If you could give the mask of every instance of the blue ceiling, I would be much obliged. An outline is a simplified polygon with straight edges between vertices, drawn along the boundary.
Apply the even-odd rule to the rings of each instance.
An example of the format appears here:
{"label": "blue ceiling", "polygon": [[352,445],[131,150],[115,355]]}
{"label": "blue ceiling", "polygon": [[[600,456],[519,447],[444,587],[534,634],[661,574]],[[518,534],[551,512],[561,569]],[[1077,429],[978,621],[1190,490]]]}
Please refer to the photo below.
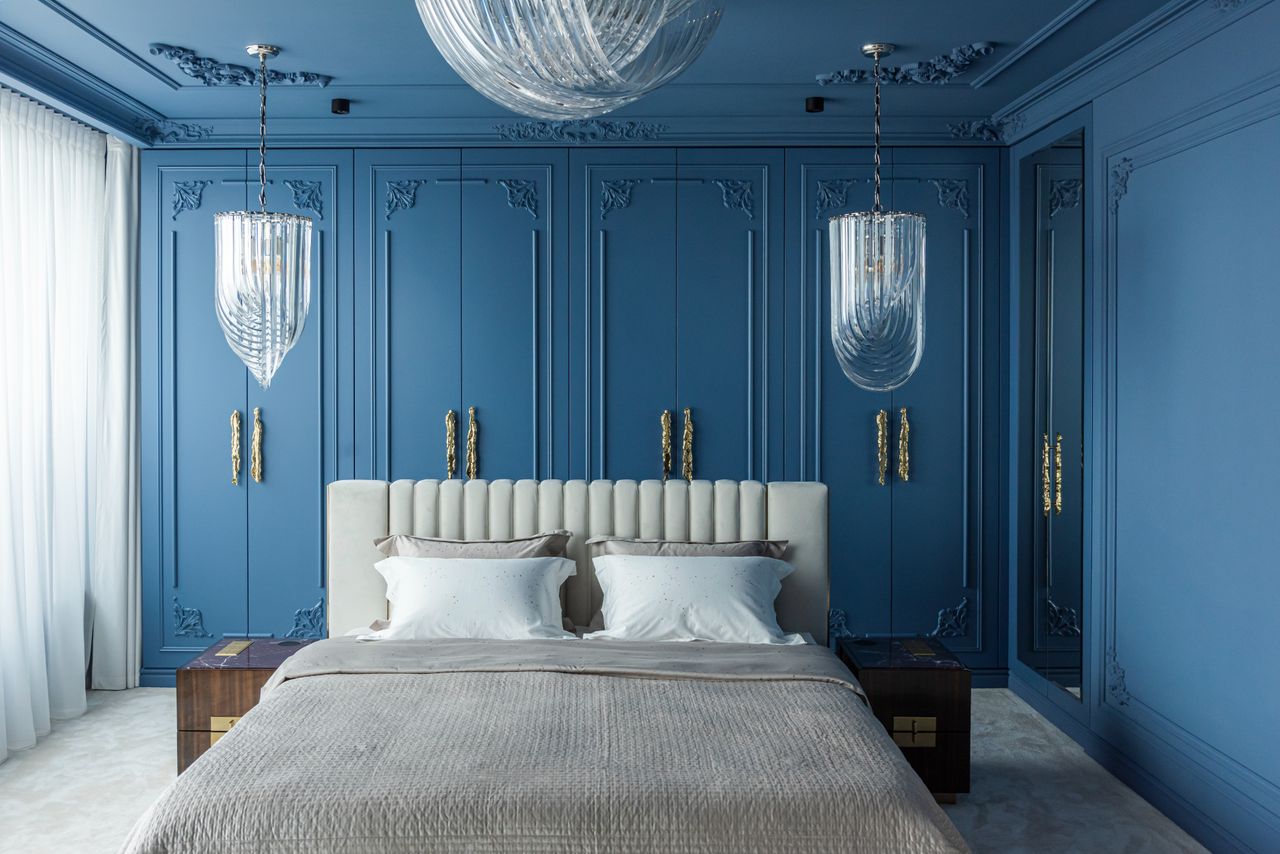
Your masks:
{"label": "blue ceiling", "polygon": [[[239,144],[253,137],[257,95],[246,86],[207,86],[149,47],[157,43],[180,47],[221,63],[250,64],[243,45],[268,41],[285,49],[271,67],[282,72],[312,72],[333,77],[329,85],[280,85],[271,94],[272,133],[276,140],[299,144],[495,141],[495,124],[521,120],[470,90],[443,61],[423,29],[412,0],[222,0],[216,3],[177,0],[0,0],[0,80],[45,97],[64,109],[142,141],[193,144]],[[814,75],[867,64],[857,48],[868,40],[899,43],[890,64],[923,61],[969,43],[991,42],[995,50],[946,84],[892,86],[885,96],[888,133],[945,139],[949,123],[991,115],[1165,5],[1166,0],[992,0],[972,4],[948,0],[728,0],[723,24],[702,57],[677,81],[608,118],[658,123],[675,139],[831,138],[864,127],[871,96],[865,85],[817,86]],[[802,99],[819,94],[827,98],[826,113],[806,116]],[[350,116],[331,116],[328,102],[337,96],[353,101]]]}

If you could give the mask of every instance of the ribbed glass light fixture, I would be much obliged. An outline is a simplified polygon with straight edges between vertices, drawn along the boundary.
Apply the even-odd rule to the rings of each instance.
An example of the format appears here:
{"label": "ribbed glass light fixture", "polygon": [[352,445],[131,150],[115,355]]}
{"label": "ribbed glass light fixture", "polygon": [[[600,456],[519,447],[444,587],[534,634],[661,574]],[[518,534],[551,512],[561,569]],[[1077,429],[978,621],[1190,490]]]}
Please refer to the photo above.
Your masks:
{"label": "ribbed glass light fixture", "polygon": [[700,54],[720,22],[725,0],[415,0],[425,26],[444,58],[464,80],[486,97],[519,114],[551,120],[579,119],[604,114],[634,101],[676,77]]}
{"label": "ribbed glass light fixture", "polygon": [[875,115],[874,136],[874,203],[872,211],[847,213],[829,219],[831,290],[831,335],[836,357],[845,375],[859,387],[873,391],[888,391],[902,386],[912,375],[922,359],[924,339],[926,220],[922,214],[883,210],[881,202],[880,152],[881,132],[880,58],[893,51],[894,45],[879,43],[864,45],[862,53],[874,59]]}
{"label": "ribbed glass light fixture", "polygon": [[215,301],[217,317],[228,344],[249,369],[264,390],[268,388],[283,359],[302,334],[309,308],[312,219],[301,215],[266,211],[266,126],[267,58],[279,54],[279,48],[269,45],[249,45],[246,50],[259,58],[260,131],[259,160],[259,211],[222,212],[215,215]]}

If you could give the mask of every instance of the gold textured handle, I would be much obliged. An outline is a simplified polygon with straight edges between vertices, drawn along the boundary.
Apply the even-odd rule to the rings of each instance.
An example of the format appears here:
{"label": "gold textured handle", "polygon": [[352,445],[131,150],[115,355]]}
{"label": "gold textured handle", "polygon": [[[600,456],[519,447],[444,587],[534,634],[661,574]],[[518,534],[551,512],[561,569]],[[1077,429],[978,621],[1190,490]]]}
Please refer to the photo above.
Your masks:
{"label": "gold textured handle", "polygon": [[457,413],[450,408],[445,415],[446,439],[446,479],[453,479],[457,469],[457,451],[456,447]]}
{"label": "gold textured handle", "polygon": [[663,483],[667,481],[670,475],[672,460],[671,430],[672,426],[671,410],[663,409],[660,419],[661,427],[662,478]]}
{"label": "gold textured handle", "polygon": [[231,462],[232,468],[231,485],[239,485],[239,474],[241,467],[241,414],[238,409],[232,411],[230,417],[231,439]]}
{"label": "gold textured handle", "polygon": [[1062,433],[1056,433],[1054,457],[1055,473],[1055,488],[1054,505],[1055,515],[1061,515],[1063,510],[1063,495],[1062,491],[1063,483],[1062,460]]}
{"label": "gold textured handle", "polygon": [[478,423],[476,419],[476,408],[472,405],[468,410],[469,419],[466,454],[466,473],[468,479],[476,479],[478,475],[478,451],[477,447],[478,435]]}
{"label": "gold textured handle", "polygon": [[881,409],[876,416],[876,439],[878,474],[878,483],[881,487],[886,485],[886,475],[889,463],[888,436],[888,422],[889,418],[887,410]]}
{"label": "gold textured handle", "polygon": [[255,407],[253,411],[254,419],[254,424],[251,442],[251,463],[250,472],[254,482],[261,483],[263,479],[263,450],[262,446],[264,430],[260,407]]}
{"label": "gold textured handle", "polygon": [[906,407],[900,407],[900,422],[898,438],[898,476],[901,481],[906,482],[910,480],[910,456],[909,452],[910,432],[910,426],[908,418],[908,411]]}
{"label": "gold textured handle", "polygon": [[1042,482],[1042,511],[1045,518],[1049,517],[1051,509],[1051,494],[1050,490],[1051,468],[1049,436],[1045,432],[1042,439],[1042,464],[1041,468]]}
{"label": "gold textured handle", "polygon": [[682,473],[685,480],[691,482],[694,474],[693,451],[693,434],[694,430],[690,407],[686,407],[683,411],[682,465]]}

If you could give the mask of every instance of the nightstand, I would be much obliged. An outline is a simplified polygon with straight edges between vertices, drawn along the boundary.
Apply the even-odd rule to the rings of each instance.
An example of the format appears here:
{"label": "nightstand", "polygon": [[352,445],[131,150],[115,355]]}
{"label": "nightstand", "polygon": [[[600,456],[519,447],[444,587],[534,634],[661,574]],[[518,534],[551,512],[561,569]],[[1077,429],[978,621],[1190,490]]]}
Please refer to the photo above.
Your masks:
{"label": "nightstand", "polygon": [[240,639],[228,638],[216,643],[176,671],[178,774],[182,772],[206,750],[215,743],[258,701],[261,688],[287,657],[313,641],[288,639]]}
{"label": "nightstand", "polygon": [[846,638],[839,641],[839,655],[865,689],[873,712],[889,732],[917,774],[940,802],[954,803],[956,794],[970,791],[970,673],[940,642],[932,638]]}

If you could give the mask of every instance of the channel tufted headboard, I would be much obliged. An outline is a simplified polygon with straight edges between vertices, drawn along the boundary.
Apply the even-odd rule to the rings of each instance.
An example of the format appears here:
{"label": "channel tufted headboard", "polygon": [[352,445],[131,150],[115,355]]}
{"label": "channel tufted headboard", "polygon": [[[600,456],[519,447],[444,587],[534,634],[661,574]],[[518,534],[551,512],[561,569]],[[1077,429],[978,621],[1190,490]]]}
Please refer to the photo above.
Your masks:
{"label": "channel tufted headboard", "polygon": [[828,521],[827,486],[819,483],[763,483],[752,481],[614,481],[452,480],[394,481],[349,480],[330,483],[327,502],[328,624],[331,637],[388,616],[384,583],[372,566],[383,556],[373,547],[373,539],[394,533],[464,539],[501,539],[561,528],[574,532],[568,553],[578,562],[578,574],[568,582],[567,610],[575,624],[586,625],[602,599],[584,544],[589,537],[608,535],[696,542],[711,542],[761,538],[786,539],[792,544],[787,559],[797,568],[784,582],[777,603],[778,620],[785,631],[810,633],[818,643],[826,644],[828,599]]}

